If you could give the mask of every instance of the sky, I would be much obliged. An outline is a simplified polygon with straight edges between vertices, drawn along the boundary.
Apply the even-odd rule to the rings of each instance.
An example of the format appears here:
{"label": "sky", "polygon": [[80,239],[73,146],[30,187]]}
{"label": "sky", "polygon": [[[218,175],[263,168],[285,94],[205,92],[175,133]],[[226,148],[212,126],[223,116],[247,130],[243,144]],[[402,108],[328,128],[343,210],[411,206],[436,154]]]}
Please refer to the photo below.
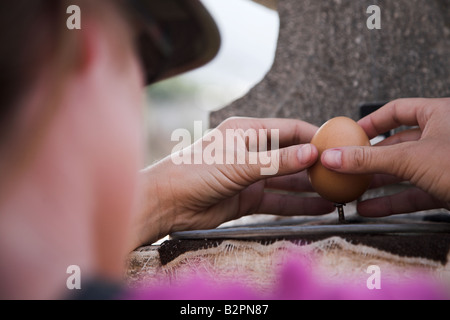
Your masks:
{"label": "sky", "polygon": [[[260,5],[256,4],[249,0],[201,0],[217,22],[222,38],[222,45],[218,56],[209,65],[185,75],[186,78],[200,83],[215,90],[219,89],[224,92],[228,92],[227,96],[234,100],[242,96],[255,85],[262,80],[270,69],[274,60],[279,29],[279,18],[276,12]],[[217,105],[212,104],[208,109],[217,109]]]}

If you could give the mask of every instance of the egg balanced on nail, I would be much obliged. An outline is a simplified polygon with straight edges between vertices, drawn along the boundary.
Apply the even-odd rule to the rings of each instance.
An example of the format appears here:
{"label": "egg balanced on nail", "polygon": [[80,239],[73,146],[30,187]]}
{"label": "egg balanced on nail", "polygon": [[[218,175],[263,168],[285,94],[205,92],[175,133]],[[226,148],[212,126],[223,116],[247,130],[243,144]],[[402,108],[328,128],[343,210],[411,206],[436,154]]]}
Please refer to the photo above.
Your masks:
{"label": "egg balanced on nail", "polygon": [[328,169],[323,166],[320,159],[324,151],[330,149],[349,146],[371,146],[370,141],[367,135],[364,131],[356,122],[349,118],[345,117],[337,117],[326,122],[316,133],[311,142],[319,150],[319,159],[315,165],[311,167],[308,171],[309,178],[313,188],[323,198],[337,204],[346,204],[354,201],[361,197],[368,189],[373,177],[372,175],[357,175],[337,173]]}

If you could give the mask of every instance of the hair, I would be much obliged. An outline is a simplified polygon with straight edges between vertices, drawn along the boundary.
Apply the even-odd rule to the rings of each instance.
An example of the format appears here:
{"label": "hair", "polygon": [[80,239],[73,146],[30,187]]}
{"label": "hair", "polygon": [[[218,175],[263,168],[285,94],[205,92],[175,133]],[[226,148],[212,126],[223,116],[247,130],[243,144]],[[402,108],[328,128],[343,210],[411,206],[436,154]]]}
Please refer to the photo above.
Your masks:
{"label": "hair", "polygon": [[[4,1],[0,3],[0,104],[1,108],[0,115],[0,126],[1,138],[0,143],[5,143],[14,124],[13,118],[18,114],[18,108],[20,94],[26,92],[37,75],[39,67],[43,62],[44,57],[56,49],[56,41],[49,41],[50,38],[55,39],[54,31],[59,23],[54,18],[58,16],[57,12],[64,1],[34,1],[19,0],[15,1]],[[45,20],[45,24],[39,22]]]}
{"label": "hair", "polygon": [[[82,16],[82,27],[86,18],[92,17],[103,25],[107,23],[106,34],[109,38],[114,54],[119,54],[124,51],[124,36],[131,36],[131,27],[127,28],[130,22],[123,0],[15,0],[13,1],[0,1],[0,162],[1,171],[6,158],[16,164],[29,161],[33,152],[38,149],[39,142],[45,134],[46,129],[53,116],[57,112],[60,96],[63,91],[66,80],[76,71],[82,61],[80,33],[76,30],[69,30],[66,25],[68,17],[67,8],[71,5],[77,5],[81,8]],[[22,112],[24,101],[29,95],[43,70],[50,73],[51,89],[40,103],[38,115],[30,128],[26,128],[25,132],[19,132],[16,128]],[[3,170],[0,175],[4,181]]]}

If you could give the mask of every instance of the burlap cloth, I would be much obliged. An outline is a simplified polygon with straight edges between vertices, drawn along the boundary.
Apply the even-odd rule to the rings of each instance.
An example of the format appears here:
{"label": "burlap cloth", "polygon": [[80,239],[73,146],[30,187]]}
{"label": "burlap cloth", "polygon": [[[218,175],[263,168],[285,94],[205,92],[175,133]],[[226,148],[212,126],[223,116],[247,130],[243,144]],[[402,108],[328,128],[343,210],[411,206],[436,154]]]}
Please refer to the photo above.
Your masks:
{"label": "burlap cloth", "polygon": [[[367,268],[372,265],[379,266],[383,273],[383,280],[392,281],[413,281],[417,274],[425,275],[440,283],[450,285],[450,234],[431,234],[376,235],[366,235],[350,234],[331,236],[300,236],[285,240],[268,239],[256,240],[169,240],[158,246],[151,246],[140,248],[129,256],[126,280],[130,287],[154,286],[161,284],[178,284],[198,275],[206,275],[220,283],[232,282],[238,279],[241,283],[264,293],[272,290],[278,279],[279,271],[287,261],[294,259],[311,267],[319,278],[329,283],[342,281],[359,283],[368,277]],[[433,217],[446,218],[448,214],[444,213]]]}

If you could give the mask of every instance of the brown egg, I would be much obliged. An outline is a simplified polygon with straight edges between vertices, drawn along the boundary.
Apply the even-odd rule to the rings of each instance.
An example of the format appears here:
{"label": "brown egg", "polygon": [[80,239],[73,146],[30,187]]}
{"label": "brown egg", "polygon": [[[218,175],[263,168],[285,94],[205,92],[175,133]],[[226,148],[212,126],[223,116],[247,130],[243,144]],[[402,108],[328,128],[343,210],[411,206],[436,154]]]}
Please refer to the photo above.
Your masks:
{"label": "brown egg", "polygon": [[314,189],[319,195],[328,200],[337,204],[345,204],[356,200],[366,192],[372,180],[372,175],[357,175],[343,174],[332,171],[324,167],[320,161],[322,153],[326,150],[339,147],[352,146],[369,146],[371,145],[368,137],[364,131],[356,122],[349,118],[343,117],[337,117],[325,123],[319,130],[313,138],[311,143],[316,146],[319,152],[319,159],[315,165],[308,170],[309,178]]}

